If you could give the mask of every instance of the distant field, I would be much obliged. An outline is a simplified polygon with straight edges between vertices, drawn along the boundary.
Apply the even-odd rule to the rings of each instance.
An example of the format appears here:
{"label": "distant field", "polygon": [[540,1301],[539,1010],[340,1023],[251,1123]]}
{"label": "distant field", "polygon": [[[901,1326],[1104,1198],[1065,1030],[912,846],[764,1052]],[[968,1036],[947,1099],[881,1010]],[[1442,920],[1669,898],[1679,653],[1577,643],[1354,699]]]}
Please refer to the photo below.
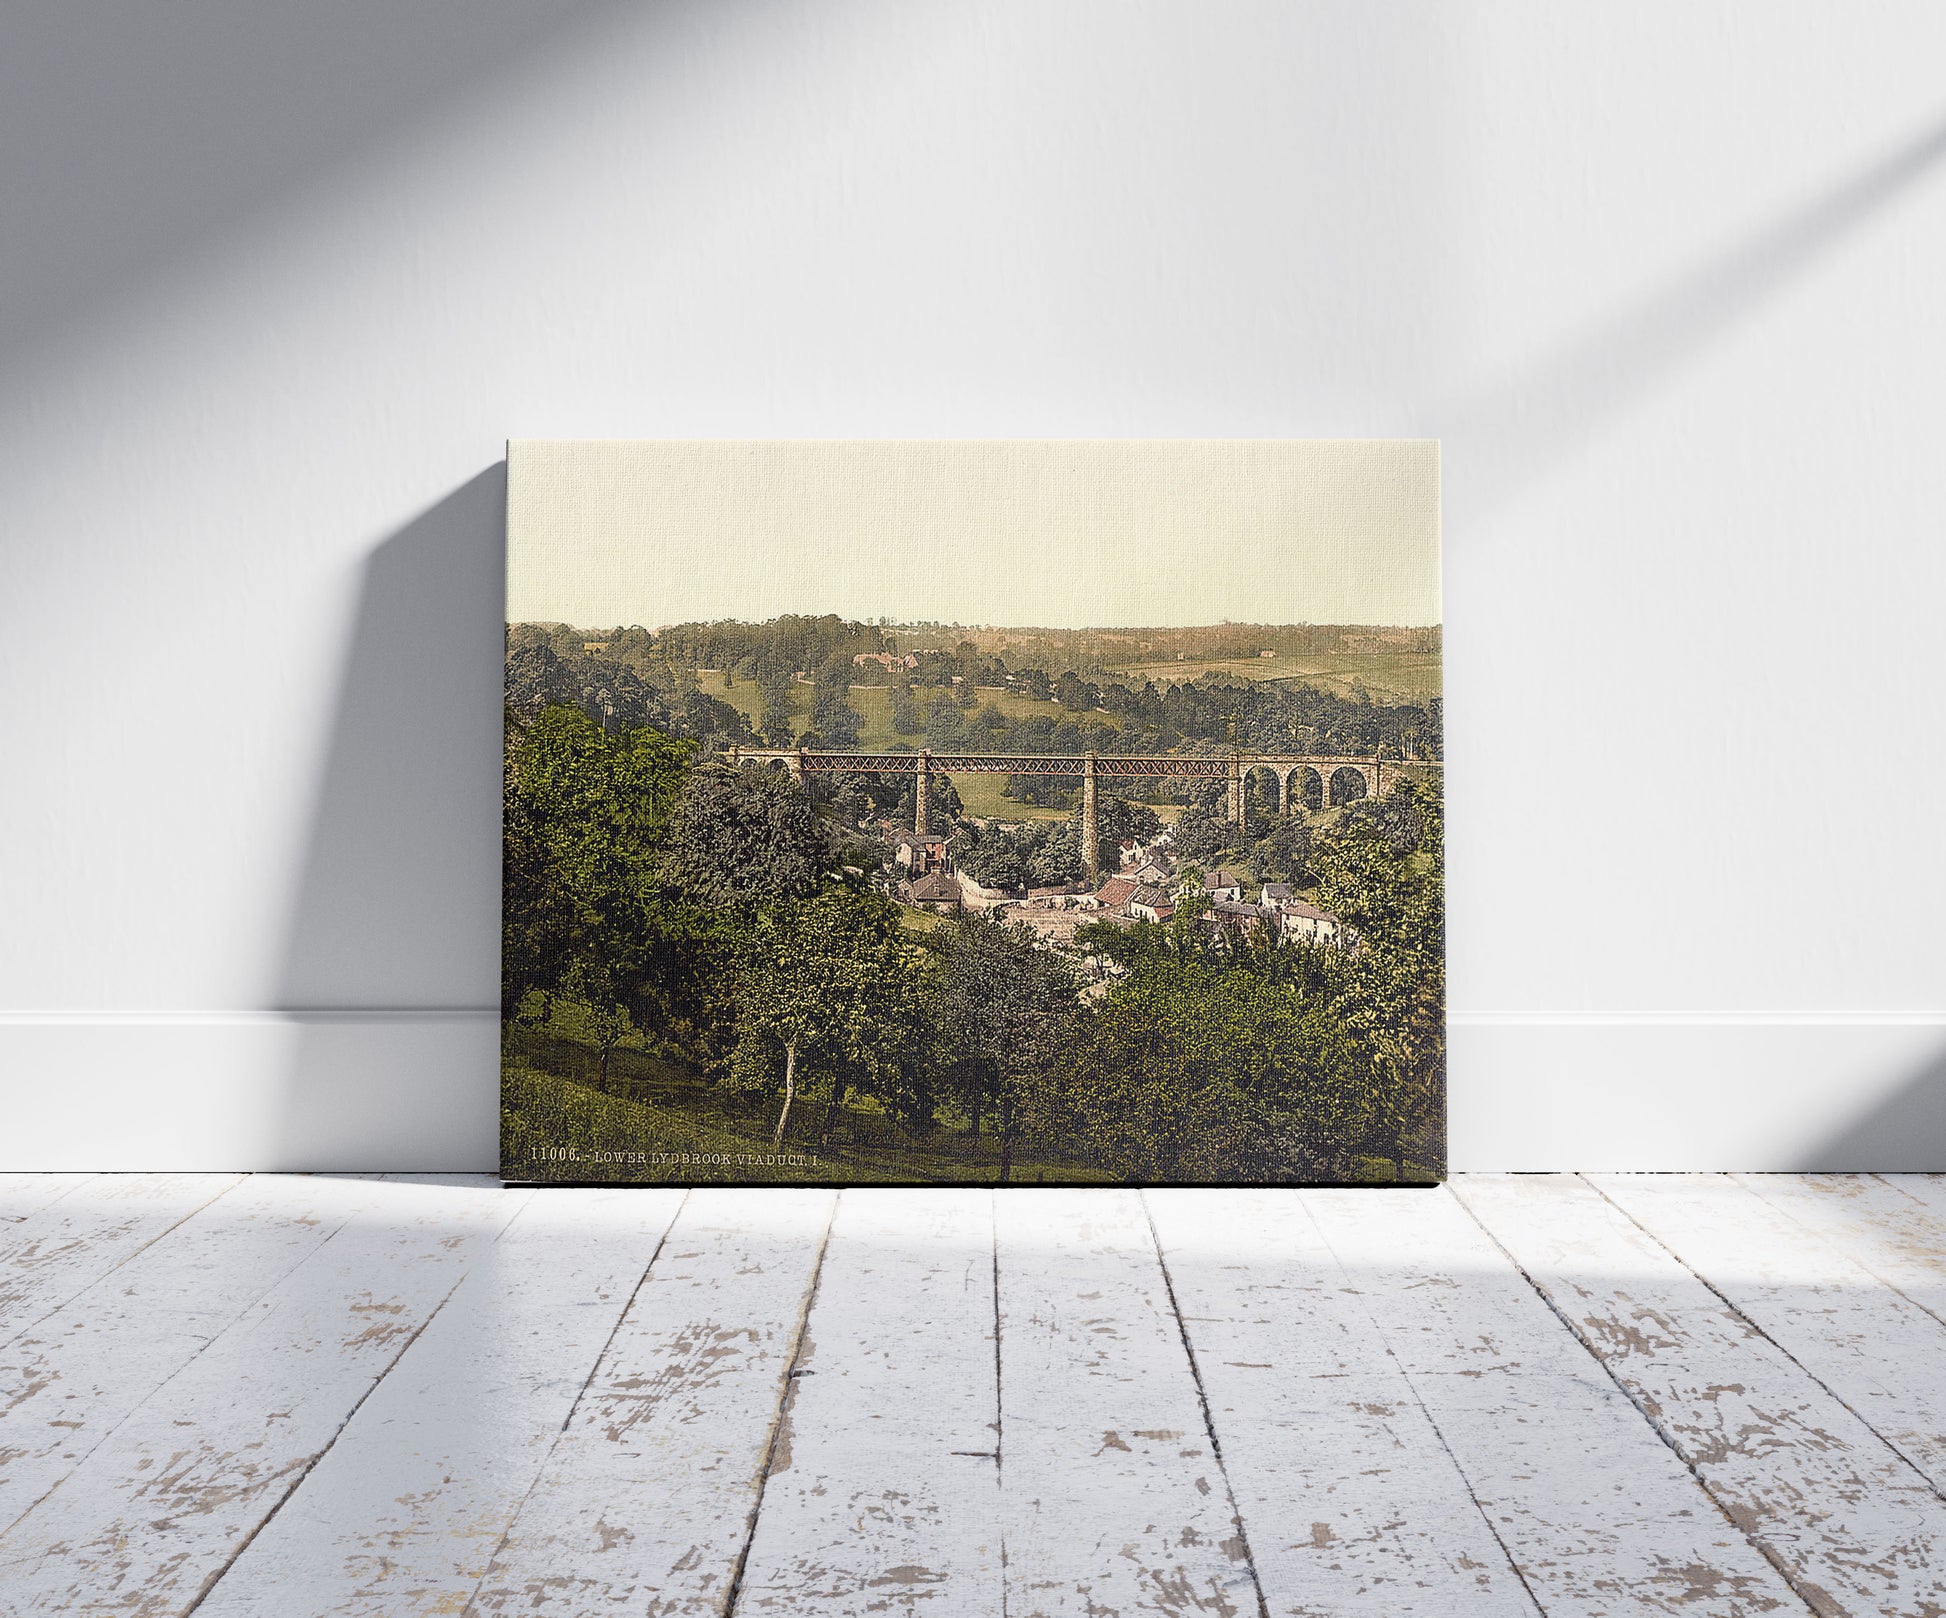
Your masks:
{"label": "distant field", "polygon": [[1312,685],[1342,696],[1352,696],[1361,686],[1378,702],[1422,703],[1441,694],[1440,657],[1427,652],[1324,653],[1216,660],[1166,660],[1125,664],[1115,671],[1135,681],[1154,680],[1158,685],[1191,681],[1208,672],[1220,672],[1247,679],[1289,681]]}

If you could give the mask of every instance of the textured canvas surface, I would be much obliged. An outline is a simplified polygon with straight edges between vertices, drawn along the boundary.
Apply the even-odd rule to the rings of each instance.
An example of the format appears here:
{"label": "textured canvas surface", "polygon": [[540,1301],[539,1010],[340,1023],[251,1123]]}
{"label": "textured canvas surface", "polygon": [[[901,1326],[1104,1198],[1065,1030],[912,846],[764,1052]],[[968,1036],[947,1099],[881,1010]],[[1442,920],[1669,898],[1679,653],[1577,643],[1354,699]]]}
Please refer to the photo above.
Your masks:
{"label": "textured canvas surface", "polygon": [[1437,445],[1423,441],[765,442],[522,442],[510,445],[503,997],[502,1172],[516,1180],[785,1183],[1304,1183],[1430,1181],[1444,1175],[1443,768]]}

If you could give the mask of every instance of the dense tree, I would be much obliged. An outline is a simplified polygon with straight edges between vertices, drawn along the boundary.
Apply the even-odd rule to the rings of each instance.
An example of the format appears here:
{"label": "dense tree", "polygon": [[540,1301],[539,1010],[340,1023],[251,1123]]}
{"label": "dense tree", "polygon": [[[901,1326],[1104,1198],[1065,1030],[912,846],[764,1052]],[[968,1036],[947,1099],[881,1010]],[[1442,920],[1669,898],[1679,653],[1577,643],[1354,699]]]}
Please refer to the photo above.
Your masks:
{"label": "dense tree", "polygon": [[[629,1095],[658,1094],[660,1056],[722,1084],[716,1104],[736,1118],[738,1090],[763,1097],[769,1137],[823,1140],[841,1116],[856,1130],[931,1130],[943,1095],[980,1126],[997,1117],[1003,1177],[1028,1148],[1138,1179],[1333,1177],[1381,1171],[1409,1179],[1436,1161],[1444,1051],[1440,808],[1435,793],[1414,784],[1316,821],[1252,780],[1249,834],[1226,820],[1222,779],[1143,783],[1143,792],[1187,804],[1174,838],[1190,872],[1218,861],[1309,888],[1349,929],[1342,949],[1210,925],[1192,895],[1169,926],[1083,926],[1076,945],[1112,967],[1084,1004],[1071,957],[984,917],[908,933],[912,918],[872,889],[882,852],[856,845],[882,819],[911,823],[911,772],[793,779],[697,763],[704,749],[754,736],[743,714],[700,689],[697,668],[754,685],[764,735],[848,748],[858,735],[851,679],[885,680],[898,730],[943,752],[1283,751],[1438,756],[1440,709],[1213,673],[1161,683],[1118,677],[1127,646],[1078,634],[1030,654],[1053,667],[1010,672],[1002,654],[922,649],[912,672],[850,661],[893,645],[884,628],[828,617],[648,630],[517,624],[509,630],[504,1008],[539,1050],[552,1030],[584,1047],[578,1081],[609,1087],[618,1049]],[[1078,776],[1018,776],[1008,790],[1066,811],[1063,819],[958,827],[952,849],[966,875],[997,887],[1052,886],[1081,876]],[[1155,815],[1104,782],[1097,816],[1104,865],[1117,842],[1154,836]],[[965,820],[952,780],[935,771],[928,793],[934,829]],[[1060,709],[1013,717],[993,688],[1060,697]],[[1207,657],[1228,643],[1211,630],[1176,634]],[[1305,628],[1287,638],[1330,651],[1344,638]],[[1267,632],[1237,627],[1241,657]]]}
{"label": "dense tree", "polygon": [[547,706],[575,706],[606,731],[618,733],[649,725],[671,736],[696,739],[712,746],[747,745],[758,739],[744,716],[733,706],[698,690],[691,671],[674,669],[660,658],[644,657],[645,673],[609,653],[561,655],[526,631],[532,626],[516,626],[510,631],[506,675],[506,706],[521,723],[530,722]]}
{"label": "dense tree", "polygon": [[[1097,812],[1097,835],[1104,854],[1123,841],[1146,842],[1159,835],[1162,823],[1154,810],[1147,805],[1130,799],[1113,789],[1102,789],[1098,795]],[[1076,809],[1077,825],[1080,812]]]}
{"label": "dense tree", "polygon": [[811,711],[811,724],[822,746],[842,750],[856,745],[862,729],[863,718],[849,703],[849,683],[852,666],[844,652],[834,652],[819,668],[813,683]]}
{"label": "dense tree", "polygon": [[1309,882],[1309,857],[1312,841],[1309,824],[1302,813],[1276,816],[1249,845],[1248,856],[1253,878],[1258,881],[1283,880],[1305,887]]}
{"label": "dense tree", "polygon": [[1315,856],[1320,902],[1356,930],[1357,948],[1344,953],[1333,996],[1346,1027],[1367,1055],[1378,1113],[1373,1120],[1373,1144],[1404,1178],[1414,1149],[1431,1161],[1444,1155],[1438,1138],[1446,1061],[1443,848],[1443,812],[1438,796],[1424,785],[1406,781],[1383,799],[1353,805],[1336,834],[1320,843]]}
{"label": "dense tree", "polygon": [[1023,1121],[1023,1107],[1057,1064],[1081,1017],[1073,966],[1064,958],[1039,949],[1030,931],[980,915],[948,923],[932,935],[941,966],[934,980],[933,1003],[942,1045],[955,1055],[952,1075],[962,1088],[961,1100],[976,1123],[990,1105],[998,1118],[1001,1140],[999,1179],[1009,1181]]}
{"label": "dense tree", "polygon": [[820,817],[804,789],[779,770],[739,770],[714,766],[696,770],[690,777],[670,818],[664,867],[674,881],[701,903],[749,909],[810,894],[837,864],[831,827]]}
{"label": "dense tree", "polygon": [[1219,808],[1198,802],[1185,809],[1172,828],[1171,841],[1181,858],[1206,864],[1225,852],[1236,848],[1240,840],[1240,831]]}
{"label": "dense tree", "polygon": [[578,707],[544,707],[529,727],[509,726],[506,769],[503,934],[503,1009],[510,1013],[531,990],[549,992],[599,980],[603,998],[622,998],[618,987],[641,976],[672,924],[659,849],[695,748],[648,728],[617,735],[605,732]]}
{"label": "dense tree", "polygon": [[1089,1160],[1130,1180],[1184,1181],[1323,1177],[1368,1127],[1369,1096],[1352,1042],[1322,1001],[1238,965],[1160,953],[1110,991],[1072,1054],[1037,1094],[1037,1122],[1071,1141]]}
{"label": "dense tree", "polygon": [[[734,1073],[745,1085],[760,1086],[781,1098],[771,1149],[782,1146],[798,1091],[800,1063],[841,1067],[851,1079],[894,1094],[904,1089],[914,1067],[907,1040],[887,1037],[888,1031],[923,1029],[923,970],[919,953],[901,931],[895,909],[876,895],[831,883],[812,895],[759,911],[743,942],[737,1000],[739,1047]],[[781,1060],[781,1071],[764,1059],[773,1050]]]}

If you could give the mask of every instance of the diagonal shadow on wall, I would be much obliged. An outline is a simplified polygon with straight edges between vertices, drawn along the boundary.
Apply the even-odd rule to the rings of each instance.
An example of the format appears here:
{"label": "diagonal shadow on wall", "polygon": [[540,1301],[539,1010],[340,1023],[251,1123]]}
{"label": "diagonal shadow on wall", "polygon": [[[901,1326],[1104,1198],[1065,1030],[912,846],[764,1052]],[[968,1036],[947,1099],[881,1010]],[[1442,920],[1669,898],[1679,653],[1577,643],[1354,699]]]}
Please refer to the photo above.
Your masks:
{"label": "diagonal shadow on wall", "polygon": [[1946,1048],[1939,1048],[1912,1070],[1886,1099],[1802,1152],[1789,1167],[1800,1172],[1939,1172],[1946,1169]]}
{"label": "diagonal shadow on wall", "polygon": [[505,464],[499,462],[471,478],[378,546],[365,565],[332,728],[275,987],[277,1005],[295,1024],[273,1152],[280,1167],[488,1170],[495,1160],[501,704],[504,592]]}
{"label": "diagonal shadow on wall", "polygon": [[[257,0],[180,0],[167,6],[103,6],[96,0],[20,0],[7,9],[7,49],[0,53],[0,204],[8,221],[5,301],[0,306],[0,366],[81,328],[119,297],[194,268],[274,212],[342,175],[383,168],[404,141],[462,103],[563,52],[586,48],[602,26],[631,11],[616,0],[433,0],[402,6],[386,0],[335,0],[325,5],[264,6]],[[669,15],[684,9],[674,0],[659,0],[645,9]]]}
{"label": "diagonal shadow on wall", "polygon": [[1453,518],[1477,520],[1491,515],[1595,439],[1614,421],[1690,366],[1895,204],[1906,199],[1946,163],[1946,118],[1935,118],[1900,145],[1800,202],[1745,238],[1609,313],[1586,330],[1499,383],[1453,401],[1433,416],[1453,450],[1447,459]]}

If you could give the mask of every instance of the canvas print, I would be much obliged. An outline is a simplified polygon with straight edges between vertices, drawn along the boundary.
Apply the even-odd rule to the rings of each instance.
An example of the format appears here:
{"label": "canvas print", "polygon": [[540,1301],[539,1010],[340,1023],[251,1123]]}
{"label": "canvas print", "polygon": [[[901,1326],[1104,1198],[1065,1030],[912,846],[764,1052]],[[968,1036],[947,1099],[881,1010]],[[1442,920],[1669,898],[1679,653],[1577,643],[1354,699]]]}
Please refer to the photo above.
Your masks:
{"label": "canvas print", "polygon": [[522,1183],[1428,1184],[1445,1173],[1445,1059],[1441,646],[1437,444],[1393,441],[815,442],[528,442],[510,444],[505,700],[502,1173]]}

